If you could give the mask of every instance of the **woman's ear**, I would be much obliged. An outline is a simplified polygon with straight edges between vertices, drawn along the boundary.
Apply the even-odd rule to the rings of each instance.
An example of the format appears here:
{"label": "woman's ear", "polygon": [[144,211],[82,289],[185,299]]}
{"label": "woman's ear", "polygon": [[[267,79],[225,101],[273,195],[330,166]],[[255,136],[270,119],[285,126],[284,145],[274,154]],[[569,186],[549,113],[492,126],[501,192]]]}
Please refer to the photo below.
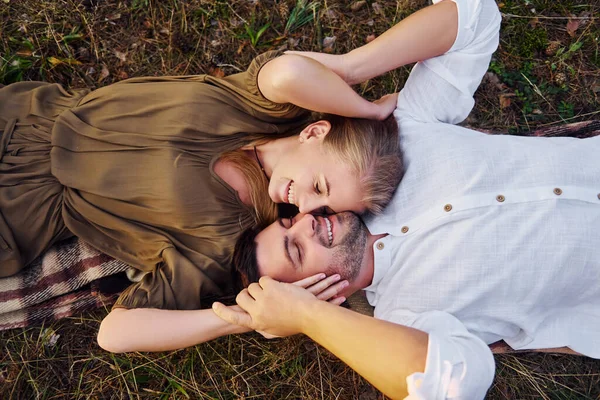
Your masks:
{"label": "woman's ear", "polygon": [[310,140],[323,140],[329,132],[331,128],[330,122],[325,120],[321,120],[308,125],[299,135],[299,140],[301,144]]}

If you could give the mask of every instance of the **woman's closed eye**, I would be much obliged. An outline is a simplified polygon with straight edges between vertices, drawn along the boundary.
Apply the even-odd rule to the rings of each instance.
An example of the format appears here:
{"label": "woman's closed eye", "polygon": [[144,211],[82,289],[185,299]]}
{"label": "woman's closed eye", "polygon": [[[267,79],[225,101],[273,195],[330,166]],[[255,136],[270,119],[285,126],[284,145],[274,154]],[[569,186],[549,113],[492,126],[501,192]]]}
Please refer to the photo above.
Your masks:
{"label": "woman's closed eye", "polygon": [[315,191],[317,195],[321,195],[321,189],[319,183],[317,183],[319,182],[315,183]]}

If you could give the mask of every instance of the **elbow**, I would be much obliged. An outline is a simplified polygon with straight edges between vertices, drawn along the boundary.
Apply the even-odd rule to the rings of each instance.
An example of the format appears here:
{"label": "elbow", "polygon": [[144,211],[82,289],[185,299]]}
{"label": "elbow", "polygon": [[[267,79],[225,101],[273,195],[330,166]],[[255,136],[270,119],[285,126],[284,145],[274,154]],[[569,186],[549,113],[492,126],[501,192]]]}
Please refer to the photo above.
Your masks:
{"label": "elbow", "polygon": [[259,87],[264,96],[270,100],[279,103],[284,103],[289,102],[289,93],[293,91],[295,86],[302,81],[306,73],[307,62],[311,62],[308,58],[296,55],[285,55],[276,58],[267,63],[260,71],[258,79]]}
{"label": "elbow", "polygon": [[276,88],[283,89],[302,78],[303,74],[305,74],[307,65],[311,60],[305,57],[296,55],[284,55],[286,56],[281,56],[272,61],[273,66],[272,85]]}
{"label": "elbow", "polygon": [[100,347],[106,351],[113,353],[124,353],[135,350],[129,348],[123,336],[123,331],[119,325],[120,315],[128,310],[120,309],[115,309],[108,314],[101,323],[97,336],[97,342]]}

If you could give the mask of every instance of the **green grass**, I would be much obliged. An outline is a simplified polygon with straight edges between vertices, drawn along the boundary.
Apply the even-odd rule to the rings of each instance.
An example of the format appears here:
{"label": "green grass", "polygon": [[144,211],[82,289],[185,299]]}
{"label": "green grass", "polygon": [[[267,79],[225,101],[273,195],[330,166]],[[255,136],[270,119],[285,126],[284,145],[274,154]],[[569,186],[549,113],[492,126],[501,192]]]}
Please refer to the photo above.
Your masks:
{"label": "green grass", "polygon": [[[21,80],[41,80],[57,82],[71,88],[97,88],[132,76],[194,74],[220,71],[230,74],[244,69],[255,55],[269,49],[323,50],[323,39],[336,36],[332,51],[338,54],[364,44],[368,35],[378,35],[427,2],[417,0],[371,1],[354,11],[346,1],[139,0],[119,1],[77,0],[0,0],[0,83],[6,84]],[[112,355],[98,349],[94,337],[105,310],[45,326],[0,333],[0,399],[118,399],[122,398],[195,399],[378,399],[384,396],[332,355],[303,336],[269,342],[254,334],[223,338],[197,347],[168,353]],[[504,14],[499,51],[495,53],[489,72],[476,95],[476,106],[465,123],[480,128],[516,133],[548,125],[600,118],[600,50],[600,3],[591,1],[505,0],[501,9]],[[492,399],[600,399],[600,361],[576,357],[541,354],[497,355],[497,377],[488,397]],[[408,66],[356,87],[369,100],[400,89],[410,70]],[[567,24],[572,14],[580,24],[571,36],[567,31]],[[556,51],[546,51],[555,42]]]}

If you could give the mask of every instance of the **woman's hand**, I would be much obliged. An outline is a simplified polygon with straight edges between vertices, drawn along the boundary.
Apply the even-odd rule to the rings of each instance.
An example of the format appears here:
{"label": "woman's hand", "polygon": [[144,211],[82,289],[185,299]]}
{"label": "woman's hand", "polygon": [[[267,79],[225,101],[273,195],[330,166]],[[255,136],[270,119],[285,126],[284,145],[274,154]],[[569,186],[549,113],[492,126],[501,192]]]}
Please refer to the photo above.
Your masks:
{"label": "woman's hand", "polygon": [[341,278],[339,274],[335,274],[328,277],[322,273],[317,274],[293,283],[295,285],[304,288],[320,300],[327,301],[335,305],[341,305],[347,298],[338,295],[348,286],[348,280],[340,280]]}
{"label": "woman's hand", "polygon": [[393,113],[396,108],[398,99],[398,93],[394,93],[392,94],[388,94],[383,96],[379,99],[372,102],[379,107],[379,114],[377,118],[379,120],[384,120]]}

